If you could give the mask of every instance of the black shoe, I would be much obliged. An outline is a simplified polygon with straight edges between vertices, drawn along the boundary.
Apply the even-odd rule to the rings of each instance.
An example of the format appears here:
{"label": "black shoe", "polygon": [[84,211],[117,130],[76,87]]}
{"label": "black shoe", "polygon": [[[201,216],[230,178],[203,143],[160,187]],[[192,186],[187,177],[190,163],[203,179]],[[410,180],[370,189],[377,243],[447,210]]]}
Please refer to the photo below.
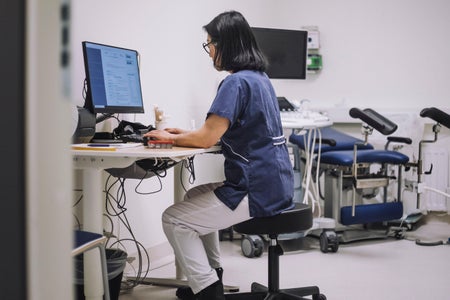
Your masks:
{"label": "black shoe", "polygon": [[179,287],[176,291],[176,295],[178,299],[187,300],[194,300],[195,298],[195,296],[192,290],[189,286],[182,286],[184,287]]}
{"label": "black shoe", "polygon": [[199,293],[195,295],[195,299],[198,300],[225,300],[224,291],[222,282],[218,280],[214,283],[199,292]]}
{"label": "black shoe", "polygon": [[[177,299],[188,300],[195,300],[195,296],[191,288],[187,286],[185,287],[179,287],[176,291],[176,296],[179,298]],[[223,270],[223,268],[219,268],[221,267],[215,269],[216,272],[220,281],[222,282]]]}

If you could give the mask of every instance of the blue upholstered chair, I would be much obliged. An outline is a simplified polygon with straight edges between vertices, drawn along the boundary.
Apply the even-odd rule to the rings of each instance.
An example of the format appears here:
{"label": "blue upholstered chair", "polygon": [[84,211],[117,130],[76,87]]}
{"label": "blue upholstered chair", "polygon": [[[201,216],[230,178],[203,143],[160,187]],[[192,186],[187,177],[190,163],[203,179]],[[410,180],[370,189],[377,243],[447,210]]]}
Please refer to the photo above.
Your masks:
{"label": "blue upholstered chair", "polygon": [[[371,109],[364,109],[352,108],[349,113],[352,118],[360,119],[363,124],[364,139],[358,139],[332,128],[323,128],[321,136],[323,144],[316,143],[313,151],[316,155],[316,159],[325,175],[324,202],[324,216],[334,219],[342,225],[366,224],[396,220],[403,216],[403,207],[401,199],[400,185],[398,185],[397,198],[389,203],[386,198],[386,189],[389,183],[393,178],[386,173],[386,166],[391,165],[398,166],[397,178],[398,184],[402,183],[402,168],[408,165],[409,157],[397,151],[385,149],[375,149],[367,140],[373,129],[387,136],[388,143],[394,143],[411,144],[411,139],[407,138],[389,136],[397,130],[397,125],[375,111]],[[359,204],[355,197],[356,192],[361,198],[363,191],[371,193],[379,188],[384,188],[383,203]],[[302,150],[306,149],[305,141],[302,136],[291,135],[290,142],[296,145]],[[339,236],[341,242],[376,237],[364,234],[351,237],[347,234]],[[380,171],[372,174],[370,166],[374,164],[381,165]],[[353,198],[350,205],[344,203],[348,202],[347,191],[352,191]],[[380,237],[387,236],[383,233]]]}
{"label": "blue upholstered chair", "polygon": [[85,252],[96,248],[99,250],[101,261],[102,276],[104,293],[104,300],[110,300],[108,276],[106,257],[105,248],[106,237],[100,234],[84,231],[76,230],[74,238],[74,248],[72,251],[72,256],[74,257]]}

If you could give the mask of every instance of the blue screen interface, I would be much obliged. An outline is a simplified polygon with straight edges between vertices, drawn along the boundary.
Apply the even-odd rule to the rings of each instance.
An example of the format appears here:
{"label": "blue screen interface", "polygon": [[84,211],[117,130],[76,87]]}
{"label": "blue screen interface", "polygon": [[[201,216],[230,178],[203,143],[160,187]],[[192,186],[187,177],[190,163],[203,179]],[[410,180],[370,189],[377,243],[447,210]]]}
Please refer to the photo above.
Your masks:
{"label": "blue screen interface", "polygon": [[86,73],[89,88],[92,99],[92,105],[95,112],[118,113],[124,113],[143,112],[143,105],[137,51],[133,50],[110,46],[88,42],[83,42],[84,50]]}

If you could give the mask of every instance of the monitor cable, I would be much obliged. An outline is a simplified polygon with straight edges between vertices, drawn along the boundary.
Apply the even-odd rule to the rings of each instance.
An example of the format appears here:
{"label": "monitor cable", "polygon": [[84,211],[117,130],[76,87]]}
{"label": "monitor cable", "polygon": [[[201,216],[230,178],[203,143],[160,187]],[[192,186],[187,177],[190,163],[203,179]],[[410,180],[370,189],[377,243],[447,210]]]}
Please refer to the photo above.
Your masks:
{"label": "monitor cable", "polygon": [[[104,191],[106,195],[106,211],[109,217],[117,217],[127,230],[131,237],[132,238],[121,238],[117,237],[115,241],[109,244],[109,247],[119,245],[125,249],[126,249],[124,242],[132,242],[136,248],[138,262],[137,269],[132,266],[136,273],[135,279],[131,280],[125,280],[120,289],[131,289],[140,284],[147,275],[150,269],[150,260],[148,252],[142,244],[137,240],[126,215],[126,210],[125,206],[126,202],[125,183],[125,178],[117,178],[111,184],[110,182],[112,175],[109,175],[106,181]],[[111,192],[112,188],[115,184],[120,184],[115,198]],[[143,270],[143,264],[144,258],[148,261],[146,270]]]}

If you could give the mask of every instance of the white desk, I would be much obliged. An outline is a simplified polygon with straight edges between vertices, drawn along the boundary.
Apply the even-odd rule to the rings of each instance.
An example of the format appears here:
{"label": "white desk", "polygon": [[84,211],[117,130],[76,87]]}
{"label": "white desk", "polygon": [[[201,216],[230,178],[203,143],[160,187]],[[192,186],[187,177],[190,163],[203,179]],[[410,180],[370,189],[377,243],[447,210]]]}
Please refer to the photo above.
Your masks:
{"label": "white desk", "polygon": [[[136,161],[142,159],[155,158],[162,159],[181,160],[192,156],[198,154],[214,152],[221,149],[216,146],[208,149],[175,147],[171,149],[150,149],[143,146],[131,148],[118,148],[114,151],[90,150],[72,150],[74,169],[78,169],[82,170],[83,176],[82,182],[83,192],[83,229],[89,231],[103,234],[103,225],[102,218],[103,214],[102,179],[102,170],[110,168],[121,168],[129,166]],[[98,257],[98,253],[92,252],[86,255],[84,260],[85,292],[87,300],[103,300],[103,291],[100,270],[100,261]],[[178,176],[174,176],[174,202],[183,201],[184,190]],[[187,177],[187,172],[184,173],[180,163],[175,166],[175,173],[182,172],[183,182],[188,182]],[[178,270],[176,275],[177,279],[181,279],[182,275]]]}

